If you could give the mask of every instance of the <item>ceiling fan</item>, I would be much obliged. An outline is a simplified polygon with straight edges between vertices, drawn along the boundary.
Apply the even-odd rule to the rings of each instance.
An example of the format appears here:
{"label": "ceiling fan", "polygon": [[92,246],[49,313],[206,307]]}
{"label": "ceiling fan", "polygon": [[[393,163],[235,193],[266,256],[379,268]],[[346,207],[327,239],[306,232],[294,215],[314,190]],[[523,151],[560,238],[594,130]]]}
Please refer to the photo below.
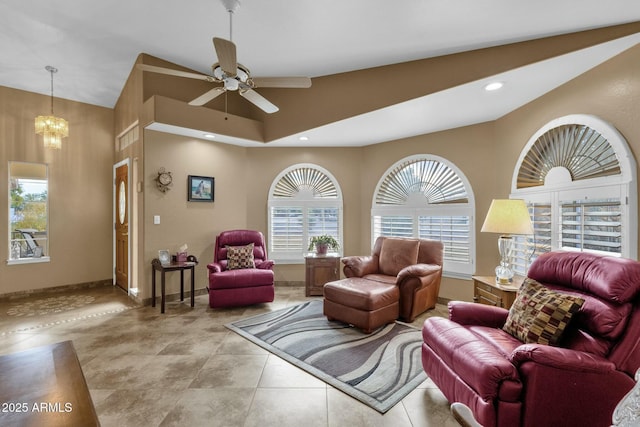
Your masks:
{"label": "ceiling fan", "polygon": [[214,37],[213,42],[217,57],[219,62],[212,65],[212,75],[202,74],[182,71],[145,64],[138,64],[138,68],[150,72],[202,80],[214,83],[222,83],[222,86],[217,86],[189,102],[189,105],[201,106],[228,91],[237,91],[243,97],[267,113],[276,113],[279,108],[253,89],[261,87],[286,88],[307,88],[311,86],[311,79],[307,77],[252,77],[248,68],[237,62],[235,45],[232,41],[232,16],[240,4],[240,0],[220,0],[229,13],[230,21],[230,40]]}

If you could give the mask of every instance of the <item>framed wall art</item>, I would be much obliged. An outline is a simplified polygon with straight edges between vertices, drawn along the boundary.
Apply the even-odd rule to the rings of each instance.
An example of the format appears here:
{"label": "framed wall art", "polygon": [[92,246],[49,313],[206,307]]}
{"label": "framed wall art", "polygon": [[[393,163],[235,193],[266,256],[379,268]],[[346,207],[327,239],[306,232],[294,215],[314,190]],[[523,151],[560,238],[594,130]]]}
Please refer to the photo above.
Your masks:
{"label": "framed wall art", "polygon": [[188,201],[210,202],[214,202],[215,182],[215,178],[211,177],[188,175],[188,186],[187,191],[188,197]]}

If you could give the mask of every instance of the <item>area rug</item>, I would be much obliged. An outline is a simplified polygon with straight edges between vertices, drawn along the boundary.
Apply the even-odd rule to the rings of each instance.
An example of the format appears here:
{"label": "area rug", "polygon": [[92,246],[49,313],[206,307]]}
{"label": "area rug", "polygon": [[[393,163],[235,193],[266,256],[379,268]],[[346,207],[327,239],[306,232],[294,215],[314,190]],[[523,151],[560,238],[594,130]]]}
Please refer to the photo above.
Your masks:
{"label": "area rug", "polygon": [[322,312],[322,301],[315,300],[306,303],[234,322],[226,325],[230,329],[267,350],[375,409],[381,413],[385,413],[427,378],[421,364],[421,332],[417,329],[397,322],[387,325],[368,335],[355,328],[340,322],[328,321]]}

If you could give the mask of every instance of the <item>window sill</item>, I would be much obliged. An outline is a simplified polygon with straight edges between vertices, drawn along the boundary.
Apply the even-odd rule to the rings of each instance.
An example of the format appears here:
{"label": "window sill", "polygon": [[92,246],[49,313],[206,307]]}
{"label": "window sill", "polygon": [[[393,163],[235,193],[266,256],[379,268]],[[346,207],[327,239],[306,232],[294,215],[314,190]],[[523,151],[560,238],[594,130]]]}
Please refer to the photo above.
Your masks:
{"label": "window sill", "polygon": [[471,281],[472,279],[472,275],[467,273],[454,272],[448,271],[443,271],[443,272],[442,276],[454,279],[467,280]]}
{"label": "window sill", "polygon": [[274,261],[275,265],[287,265],[304,264],[305,262],[304,258],[302,259],[286,259],[270,258]]}
{"label": "window sill", "polygon": [[7,260],[7,265],[17,265],[26,264],[45,263],[50,262],[50,257],[48,256],[42,256],[44,257],[36,258],[31,258],[11,259]]}

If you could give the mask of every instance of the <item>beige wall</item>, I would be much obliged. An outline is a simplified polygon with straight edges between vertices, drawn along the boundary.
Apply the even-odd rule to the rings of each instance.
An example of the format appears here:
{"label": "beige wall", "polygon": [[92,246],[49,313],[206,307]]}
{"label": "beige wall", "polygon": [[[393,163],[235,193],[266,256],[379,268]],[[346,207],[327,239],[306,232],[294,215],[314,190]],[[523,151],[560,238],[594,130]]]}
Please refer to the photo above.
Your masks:
{"label": "beige wall", "polygon": [[[640,152],[640,47],[635,47],[497,121],[360,148],[245,148],[148,131],[144,132],[144,139],[127,156],[141,158],[141,180],[144,184],[140,207],[141,237],[139,285],[142,299],[150,295],[150,262],[160,248],[174,251],[184,242],[201,261],[197,269],[198,288],[206,285],[206,263],[211,260],[214,237],[221,230],[245,226],[267,232],[267,199],[269,186],[280,171],[295,163],[315,163],[329,170],[338,180],[344,196],[345,254],[361,254],[370,251],[370,209],[374,190],[382,174],[397,161],[413,154],[434,154],[445,158],[456,165],[472,184],[476,204],[477,274],[490,274],[498,260],[495,236],[478,232],[492,198],[508,196],[514,167],[521,151],[533,133],[553,118],[576,113],[593,114],[611,122],[626,138],[634,155]],[[51,166],[52,262],[46,265],[1,267],[2,293],[111,278],[112,172],[113,111],[66,101],[56,108],[57,113],[70,120],[71,134],[66,146],[74,149],[55,153],[45,152],[36,141],[32,126],[33,117],[47,109],[47,97],[0,87],[0,108],[3,171],[8,160],[49,162]],[[186,178],[189,173],[216,177],[216,201],[212,204],[186,202]],[[444,278],[441,297],[471,299],[471,282]],[[170,170],[175,178],[173,188],[164,195],[157,191],[154,179],[160,166]],[[301,265],[288,266],[280,265],[276,267],[276,280],[299,281],[304,280],[304,271]],[[0,222],[6,235],[7,209],[0,209]],[[177,292],[177,278],[171,277],[169,292]],[[7,199],[6,173],[0,195]],[[7,258],[7,244],[0,246],[0,257]],[[161,225],[152,225],[153,215],[161,215]],[[66,236],[63,241],[54,236]]]}
{"label": "beige wall", "polygon": [[8,253],[8,202],[0,203],[0,261],[0,295],[37,289],[106,280],[112,280],[112,226],[113,222],[112,206],[113,124],[114,110],[56,98],[54,104],[54,114],[69,121],[69,137],[63,140],[62,150],[56,151],[43,148],[41,137],[34,134],[34,117],[50,113],[50,97],[0,86],[0,169],[2,173],[0,181],[0,200],[8,201],[8,181],[7,166],[9,161],[37,162],[49,164],[49,250],[51,261],[46,263],[15,265],[7,265]]}
{"label": "beige wall", "polygon": [[[196,268],[197,289],[205,288],[207,281],[206,263],[213,261],[213,248],[215,237],[220,231],[237,228],[245,228],[247,223],[247,189],[250,185],[245,165],[246,153],[245,148],[151,131],[144,131],[144,160],[144,258],[141,262],[142,280],[139,289],[141,299],[151,298],[151,261],[158,256],[158,250],[167,249],[174,255],[180,245],[187,243],[189,254],[195,255],[201,263]],[[209,176],[215,178],[215,199],[213,203],[187,201],[187,175]],[[163,193],[156,188],[157,170],[162,167],[172,173],[173,184],[167,192]],[[167,273],[168,293],[179,292],[179,273]],[[153,225],[153,215],[160,215],[160,225]]]}

